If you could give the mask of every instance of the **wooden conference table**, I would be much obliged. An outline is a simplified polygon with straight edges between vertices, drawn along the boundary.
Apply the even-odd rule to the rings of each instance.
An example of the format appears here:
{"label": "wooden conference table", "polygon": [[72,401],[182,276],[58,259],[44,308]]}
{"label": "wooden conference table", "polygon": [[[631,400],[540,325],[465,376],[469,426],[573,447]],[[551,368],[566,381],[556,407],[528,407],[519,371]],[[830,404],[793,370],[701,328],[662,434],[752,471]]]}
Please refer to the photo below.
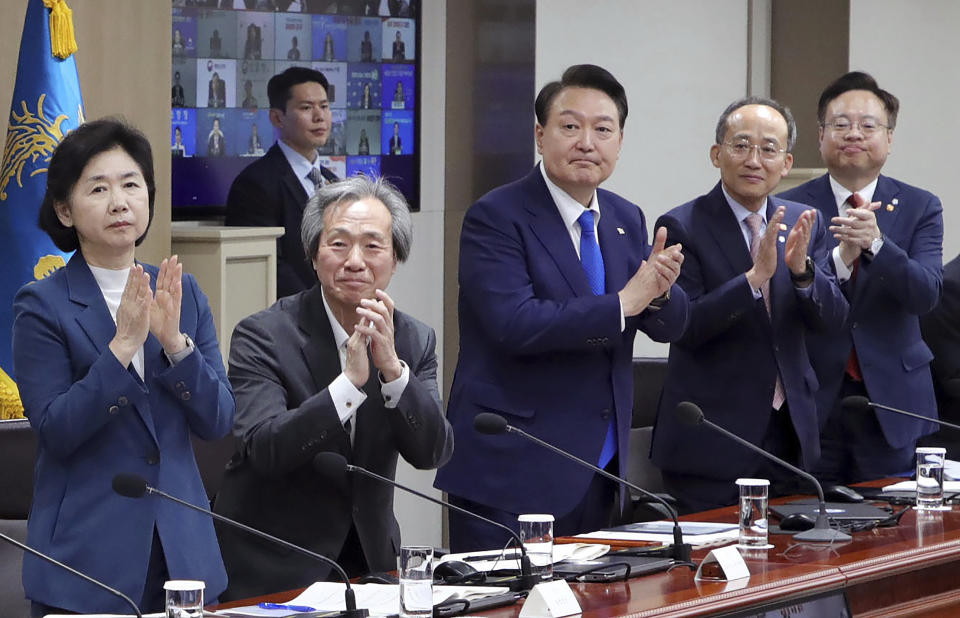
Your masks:
{"label": "wooden conference table", "polygon": [[[854,616],[912,616],[930,618],[937,616],[960,616],[960,505],[949,511],[922,514],[912,509],[902,517],[899,526],[852,533],[853,541],[831,544],[799,544],[788,535],[770,535],[770,541],[776,548],[745,556],[751,574],[749,579],[731,582],[695,582],[693,570],[683,568],[612,583],[571,583],[587,618],[666,616],[699,616],[743,610],[771,603],[844,589]],[[688,520],[736,522],[736,507],[732,506],[683,517]],[[483,611],[482,616],[494,618],[514,618],[519,613],[521,604]],[[221,606],[237,606],[265,600],[280,602],[293,598],[299,591],[276,594]],[[694,551],[693,559],[699,564],[709,550]]]}

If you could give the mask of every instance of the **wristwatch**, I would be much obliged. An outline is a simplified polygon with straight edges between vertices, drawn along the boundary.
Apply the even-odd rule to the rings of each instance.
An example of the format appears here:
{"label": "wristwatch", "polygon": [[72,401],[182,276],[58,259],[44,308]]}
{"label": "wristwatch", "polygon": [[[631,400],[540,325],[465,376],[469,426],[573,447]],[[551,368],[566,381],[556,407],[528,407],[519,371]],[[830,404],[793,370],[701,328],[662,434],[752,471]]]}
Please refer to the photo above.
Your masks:
{"label": "wristwatch", "polygon": [[666,292],[659,296],[651,300],[646,309],[654,311],[661,309],[670,299],[670,288],[668,288]]}
{"label": "wristwatch", "polygon": [[815,273],[814,268],[814,264],[811,258],[808,255],[805,262],[805,271],[798,275],[790,271],[790,275],[791,279],[794,284],[805,284],[811,282],[814,278]]}
{"label": "wristwatch", "polygon": [[884,242],[884,238],[882,234],[881,235],[873,239],[869,248],[862,251],[865,256],[870,259],[874,258],[876,253],[880,250]]}

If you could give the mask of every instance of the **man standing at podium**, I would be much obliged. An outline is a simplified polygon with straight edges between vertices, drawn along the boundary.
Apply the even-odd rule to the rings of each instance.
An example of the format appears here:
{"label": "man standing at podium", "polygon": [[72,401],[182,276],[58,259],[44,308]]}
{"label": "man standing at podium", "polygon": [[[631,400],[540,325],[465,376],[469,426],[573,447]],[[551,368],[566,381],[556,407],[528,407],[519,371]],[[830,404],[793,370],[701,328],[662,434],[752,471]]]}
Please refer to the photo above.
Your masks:
{"label": "man standing at podium", "polygon": [[814,209],[768,196],[791,168],[797,129],[789,110],[774,100],[750,96],[730,103],[718,120],[709,156],[722,177],[710,192],[664,214],[656,224],[667,227],[669,243],[681,243],[686,259],[678,281],[691,299],[690,323],[683,337],[671,344],[668,367],[653,439],[652,458],[662,471],[666,490],[675,497],[682,512],[698,511],[736,503],[736,477],[770,478],[773,495],[795,490],[794,474],[708,428],[683,426],[674,414],[679,402],[690,401],[702,408],[706,418],[791,463],[810,469],[819,456],[818,422],[814,398],[818,385],[807,354],[804,333],[844,319],[848,307],[827,264],[826,225]]}
{"label": "man standing at podium", "polygon": [[878,403],[937,419],[937,407],[930,368],[933,355],[921,336],[919,316],[932,311],[940,299],[942,283],[942,206],[935,194],[880,174],[890,152],[899,108],[898,98],[879,87],[873,77],[860,71],[843,75],[825,89],[818,102],[819,146],[829,173],[781,195],[816,207],[831,224],[831,265],[851,306],[847,321],[834,323],[832,331],[811,340],[811,351],[821,387],[818,400],[821,417],[830,418],[822,433],[823,457],[815,472],[824,482],[845,484],[885,477],[907,475],[913,470],[915,448],[919,437],[937,430],[934,424],[885,411],[843,410],[841,403],[845,396],[863,396]]}
{"label": "man standing at podium", "polygon": [[[495,412],[530,433],[620,476],[625,473],[632,412],[632,345],[638,328],[656,341],[671,341],[682,334],[687,318],[687,296],[674,284],[683,261],[679,246],[665,249],[663,229],[650,248],[644,216],[637,206],[599,187],[614,171],[622,143],[628,101],[622,86],[608,71],[590,64],[567,68],[560,81],[549,82],[537,96],[535,136],[542,162],[522,179],[489,192],[468,210],[462,228],[459,269],[459,313],[460,353],[447,412],[458,443],[452,460],[438,472],[435,486],[449,493],[453,503],[515,528],[518,513],[550,513],[556,515],[555,534],[566,535],[608,526],[616,505],[616,485],[594,473],[512,435],[484,436],[473,431],[474,417],[481,412]],[[455,551],[502,546],[507,539],[497,528],[450,513],[450,546]]]}
{"label": "man standing at podium", "polygon": [[264,155],[241,172],[233,182],[227,198],[225,224],[229,226],[273,226],[286,228],[284,233],[277,241],[277,296],[282,297],[310,288],[316,283],[316,276],[308,261],[304,259],[300,242],[300,226],[304,205],[319,187],[338,180],[333,172],[320,164],[317,149],[325,145],[330,135],[332,118],[328,96],[328,80],[318,71],[303,67],[292,67],[270,78],[267,86],[270,108],[269,115],[272,125],[279,131],[280,139]]}

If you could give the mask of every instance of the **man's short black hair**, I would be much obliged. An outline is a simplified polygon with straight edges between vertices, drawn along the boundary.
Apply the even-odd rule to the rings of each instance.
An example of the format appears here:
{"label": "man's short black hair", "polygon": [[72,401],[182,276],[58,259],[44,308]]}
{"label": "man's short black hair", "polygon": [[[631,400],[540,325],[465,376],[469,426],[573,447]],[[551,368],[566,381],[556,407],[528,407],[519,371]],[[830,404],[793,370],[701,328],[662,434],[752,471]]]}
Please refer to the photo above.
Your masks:
{"label": "man's short black hair", "polygon": [[301,83],[314,82],[319,83],[325,91],[329,91],[329,83],[325,76],[319,71],[305,67],[295,66],[271,77],[268,83],[267,90],[270,107],[285,112],[287,104],[291,97],[291,91],[293,87]]}
{"label": "man's short black hair", "polygon": [[147,229],[135,242],[138,246],[145,237],[153,218],[156,189],[151,145],[144,134],[121,120],[113,118],[105,118],[82,124],[63,138],[53,153],[47,171],[47,188],[38,215],[38,226],[47,233],[58,248],[64,252],[79,250],[79,240],[75,227],[66,227],[60,222],[55,209],[55,203],[67,202],[85,167],[95,156],[118,147],[124,150],[138,165],[146,183],[149,200],[149,217]]}
{"label": "man's short black hair", "polygon": [[864,90],[872,93],[879,98],[887,114],[887,125],[890,130],[895,128],[899,107],[899,99],[889,92],[880,88],[875,80],[870,74],[860,71],[853,71],[843,75],[827,86],[821,94],[818,104],[818,121],[822,126],[826,121],[826,110],[831,101],[851,90]]}
{"label": "man's short black hair", "polygon": [[535,102],[535,110],[537,121],[540,126],[546,126],[551,105],[558,94],[566,88],[572,87],[591,88],[603,92],[612,99],[618,109],[620,129],[623,129],[628,111],[627,99],[624,88],[616,78],[604,68],[590,64],[572,65],[565,70],[560,80],[548,83],[540,91]]}

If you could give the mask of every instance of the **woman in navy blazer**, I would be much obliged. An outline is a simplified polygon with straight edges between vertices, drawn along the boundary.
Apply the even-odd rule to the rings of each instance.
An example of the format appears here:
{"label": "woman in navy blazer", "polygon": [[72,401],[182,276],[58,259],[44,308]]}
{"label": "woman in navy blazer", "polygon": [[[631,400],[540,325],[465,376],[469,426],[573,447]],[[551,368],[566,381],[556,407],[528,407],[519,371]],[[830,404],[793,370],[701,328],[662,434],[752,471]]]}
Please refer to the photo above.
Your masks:
{"label": "woman in navy blazer", "polygon": [[[28,544],[128,595],[146,611],[162,611],[165,579],[194,579],[206,582],[206,599],[214,599],[226,586],[226,575],[210,518],[178,505],[150,497],[138,500],[118,496],[111,489],[112,478],[119,473],[140,475],[151,485],[200,506],[209,506],[191,447],[190,434],[209,440],[224,436],[233,427],[234,399],[225,374],[208,302],[192,276],[184,275],[175,255],[157,267],[135,263],[135,248],[144,238],[154,211],[155,187],[151,147],[141,132],[109,118],[82,125],[63,139],[51,158],[39,224],[62,251],[76,251],[66,266],[22,288],[16,296],[13,332],[14,370],[26,414],[38,438],[33,501],[28,523]],[[35,616],[56,609],[87,613],[130,611],[123,601],[52,565],[25,554],[22,581]]]}

